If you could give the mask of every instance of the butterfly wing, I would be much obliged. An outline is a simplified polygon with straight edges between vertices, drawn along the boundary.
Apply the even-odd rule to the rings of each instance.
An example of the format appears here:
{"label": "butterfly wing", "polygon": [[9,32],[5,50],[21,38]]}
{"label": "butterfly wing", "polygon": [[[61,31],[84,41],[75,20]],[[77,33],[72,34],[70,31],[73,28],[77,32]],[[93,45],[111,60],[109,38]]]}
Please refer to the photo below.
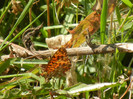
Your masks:
{"label": "butterfly wing", "polygon": [[67,52],[65,48],[63,47],[62,47],[58,49],[55,53],[51,59],[48,63],[44,70],[46,73],[47,71],[46,77],[51,78],[52,76],[57,77],[59,77],[65,75],[65,72],[69,70],[71,66],[71,63],[67,55]]}

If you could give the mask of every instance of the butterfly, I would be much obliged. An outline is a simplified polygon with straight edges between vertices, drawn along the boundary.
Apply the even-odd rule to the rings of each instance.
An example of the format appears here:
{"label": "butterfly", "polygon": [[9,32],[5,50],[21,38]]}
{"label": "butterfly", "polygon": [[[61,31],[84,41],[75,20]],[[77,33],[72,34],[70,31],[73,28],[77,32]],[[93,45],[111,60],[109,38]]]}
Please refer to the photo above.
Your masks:
{"label": "butterfly", "polygon": [[67,52],[65,48],[63,47],[62,47],[58,49],[52,57],[51,59],[45,67],[43,67],[43,72],[46,72],[45,77],[48,78],[56,77],[60,77],[64,76],[66,71],[70,70],[71,66],[71,62],[67,55]]}

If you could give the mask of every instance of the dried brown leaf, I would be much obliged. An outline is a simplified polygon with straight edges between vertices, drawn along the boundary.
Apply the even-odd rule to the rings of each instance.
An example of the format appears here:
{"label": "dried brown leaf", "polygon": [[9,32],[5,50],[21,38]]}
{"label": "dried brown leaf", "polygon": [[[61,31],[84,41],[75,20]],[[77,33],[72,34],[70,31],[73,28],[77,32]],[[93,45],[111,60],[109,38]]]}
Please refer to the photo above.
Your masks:
{"label": "dried brown leaf", "polygon": [[54,37],[48,38],[46,38],[46,42],[48,46],[48,48],[57,49],[59,48],[71,39],[72,35],[71,34],[69,35],[59,35]]}
{"label": "dried brown leaf", "polygon": [[20,1],[12,0],[11,0],[12,6],[12,13],[14,13],[16,15],[20,12],[24,11],[23,10],[20,4],[22,3]]}

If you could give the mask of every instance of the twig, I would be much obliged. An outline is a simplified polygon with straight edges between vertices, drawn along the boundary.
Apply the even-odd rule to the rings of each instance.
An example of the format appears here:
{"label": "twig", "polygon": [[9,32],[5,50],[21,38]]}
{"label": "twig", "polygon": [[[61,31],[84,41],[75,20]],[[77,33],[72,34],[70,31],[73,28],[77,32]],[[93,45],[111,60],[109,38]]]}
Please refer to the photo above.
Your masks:
{"label": "twig", "polygon": [[132,89],[133,79],[132,75],[133,77],[133,71],[132,69],[132,73],[130,77],[130,83],[123,95],[118,99],[123,99],[125,95],[126,95],[129,90],[130,90],[129,99],[133,98],[132,97],[131,94],[132,92],[131,91]]}
{"label": "twig", "polygon": [[[116,43],[114,44],[100,45],[96,45],[92,47],[87,46],[89,47],[72,48],[68,48],[66,49],[67,51],[68,56],[72,56],[83,55],[88,55],[99,54],[110,53],[114,53],[117,48],[120,52],[122,52],[133,53],[133,43]],[[37,56],[43,57],[45,58],[50,56],[56,51],[58,50],[51,50],[39,51],[35,51],[36,54],[35,54],[32,52],[18,45],[11,43],[10,42],[10,46],[11,46],[14,53],[18,54],[18,57],[25,57],[23,58],[36,55]],[[0,43],[1,43],[4,41],[0,39]]]}
{"label": "twig", "polygon": [[[9,44],[12,49],[13,53],[17,54],[18,57],[24,57],[33,56],[34,54],[30,51],[25,48],[13,43],[11,43]],[[0,38],[0,44],[5,40],[1,40]],[[7,41],[6,43],[8,43]]]}
{"label": "twig", "polygon": [[[110,53],[114,53],[116,49],[116,48],[121,52],[125,52],[132,53],[133,51],[133,43],[116,43],[114,44],[100,45],[96,45],[91,48],[90,47],[86,47],[74,48],[68,48],[66,49],[69,56],[86,55],[99,54]],[[50,55],[56,51],[57,50],[51,50],[53,51],[47,50],[43,51],[36,51],[36,52],[45,57],[47,57],[52,56]]]}

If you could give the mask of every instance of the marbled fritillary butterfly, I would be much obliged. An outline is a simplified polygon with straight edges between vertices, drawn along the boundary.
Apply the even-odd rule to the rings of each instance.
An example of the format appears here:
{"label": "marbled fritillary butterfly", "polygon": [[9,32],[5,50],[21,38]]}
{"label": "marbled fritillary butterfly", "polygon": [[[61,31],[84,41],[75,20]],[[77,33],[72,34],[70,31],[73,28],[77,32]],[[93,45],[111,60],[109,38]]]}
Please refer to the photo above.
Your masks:
{"label": "marbled fritillary butterfly", "polygon": [[48,63],[43,69],[44,73],[45,71],[46,73],[45,77],[47,78],[56,77],[60,77],[65,75],[65,72],[69,70],[71,66],[71,62],[68,57],[67,54],[67,52],[65,48],[63,47],[62,47],[58,49],[52,57],[50,61]]}

